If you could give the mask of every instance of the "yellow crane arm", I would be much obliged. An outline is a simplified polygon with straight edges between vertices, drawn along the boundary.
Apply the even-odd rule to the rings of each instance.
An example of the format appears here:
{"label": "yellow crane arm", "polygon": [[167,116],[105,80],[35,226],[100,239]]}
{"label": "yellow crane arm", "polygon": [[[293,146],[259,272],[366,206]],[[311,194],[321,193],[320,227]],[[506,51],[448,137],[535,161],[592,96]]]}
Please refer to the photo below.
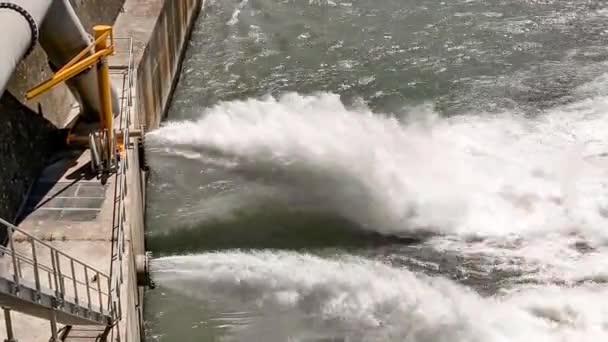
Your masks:
{"label": "yellow crane arm", "polygon": [[[107,31],[102,34],[90,45],[74,57],[50,78],[37,85],[26,92],[26,99],[30,100],[42,94],[58,84],[68,80],[96,64],[103,58],[108,56],[114,53],[114,46],[111,31]],[[106,41],[109,36],[112,42],[107,48],[96,51],[94,54],[83,59],[83,57],[97,47],[101,43]]]}
{"label": "yellow crane arm", "polygon": [[65,69],[62,69],[56,73],[49,79],[44,81],[26,92],[26,99],[30,100],[49,90],[58,84],[68,80],[73,77],[79,74],[83,71],[98,63],[101,58],[111,55],[113,52],[111,48],[108,49],[94,53],[94,54],[84,59]]}

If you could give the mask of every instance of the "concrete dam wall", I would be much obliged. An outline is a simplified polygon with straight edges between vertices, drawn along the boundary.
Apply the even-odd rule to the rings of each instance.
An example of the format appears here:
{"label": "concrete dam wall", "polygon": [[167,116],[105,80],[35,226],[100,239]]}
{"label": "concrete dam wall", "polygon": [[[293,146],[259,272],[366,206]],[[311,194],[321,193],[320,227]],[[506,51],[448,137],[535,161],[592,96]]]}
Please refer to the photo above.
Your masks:
{"label": "concrete dam wall", "polygon": [[146,113],[143,123],[149,129],[157,128],[165,115],[171,95],[178,78],[182,59],[193,23],[201,8],[202,0],[183,0],[181,1],[165,1],[158,20],[155,26],[148,44],[143,52],[137,71],[137,97],[138,109],[140,113]]}

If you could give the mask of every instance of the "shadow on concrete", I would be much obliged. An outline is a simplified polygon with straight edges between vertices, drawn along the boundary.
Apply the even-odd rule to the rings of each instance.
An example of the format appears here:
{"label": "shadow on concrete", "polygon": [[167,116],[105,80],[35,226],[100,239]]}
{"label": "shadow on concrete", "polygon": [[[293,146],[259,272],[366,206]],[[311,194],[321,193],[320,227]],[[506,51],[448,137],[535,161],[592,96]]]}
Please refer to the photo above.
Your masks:
{"label": "shadow on concrete", "polygon": [[[85,180],[93,180],[96,176],[91,169],[90,163],[87,163],[70,172],[70,169],[77,165],[77,161],[84,151],[72,149],[59,152],[51,162],[45,169],[33,187],[24,205],[18,218],[18,223],[23,222],[27,217],[41,208],[51,206],[49,207],[61,208],[65,207],[66,198],[74,197],[77,190],[77,182]],[[49,218],[58,218],[60,211],[48,213]]]}
{"label": "shadow on concrete", "polygon": [[[41,115],[19,102],[17,98],[6,90],[0,99],[0,217],[18,223],[25,195],[35,182],[41,171],[48,162],[49,158],[64,147],[65,137],[65,132],[59,129]],[[6,230],[0,226],[0,242],[5,243],[7,239]]]}

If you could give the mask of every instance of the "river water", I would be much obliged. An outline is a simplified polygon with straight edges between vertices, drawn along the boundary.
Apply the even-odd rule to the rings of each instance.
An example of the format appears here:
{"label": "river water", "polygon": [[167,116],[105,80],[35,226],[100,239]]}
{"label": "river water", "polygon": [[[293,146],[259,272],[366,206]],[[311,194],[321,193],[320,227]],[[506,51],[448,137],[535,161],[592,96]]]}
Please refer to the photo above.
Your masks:
{"label": "river water", "polygon": [[586,0],[207,0],[193,33],[169,116],[161,128],[147,134],[147,157],[152,171],[148,191],[147,244],[154,253],[153,277],[158,287],[145,296],[148,341],[350,341],[602,341],[608,339],[608,73],[608,3]]}

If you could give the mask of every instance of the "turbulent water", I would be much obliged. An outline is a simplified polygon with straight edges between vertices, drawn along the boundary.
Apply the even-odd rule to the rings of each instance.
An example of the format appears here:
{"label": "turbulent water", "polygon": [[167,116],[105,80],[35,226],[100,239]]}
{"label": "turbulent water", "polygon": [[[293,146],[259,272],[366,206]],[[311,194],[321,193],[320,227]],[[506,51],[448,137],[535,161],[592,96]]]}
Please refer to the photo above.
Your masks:
{"label": "turbulent water", "polygon": [[368,1],[292,0],[206,1],[191,41],[168,120],[161,128],[147,134],[147,156],[152,172],[148,193],[148,247],[154,251],[153,277],[158,287],[146,295],[148,341],[417,341],[601,341],[608,338],[608,87],[608,5],[598,1],[508,0],[388,0]]}

